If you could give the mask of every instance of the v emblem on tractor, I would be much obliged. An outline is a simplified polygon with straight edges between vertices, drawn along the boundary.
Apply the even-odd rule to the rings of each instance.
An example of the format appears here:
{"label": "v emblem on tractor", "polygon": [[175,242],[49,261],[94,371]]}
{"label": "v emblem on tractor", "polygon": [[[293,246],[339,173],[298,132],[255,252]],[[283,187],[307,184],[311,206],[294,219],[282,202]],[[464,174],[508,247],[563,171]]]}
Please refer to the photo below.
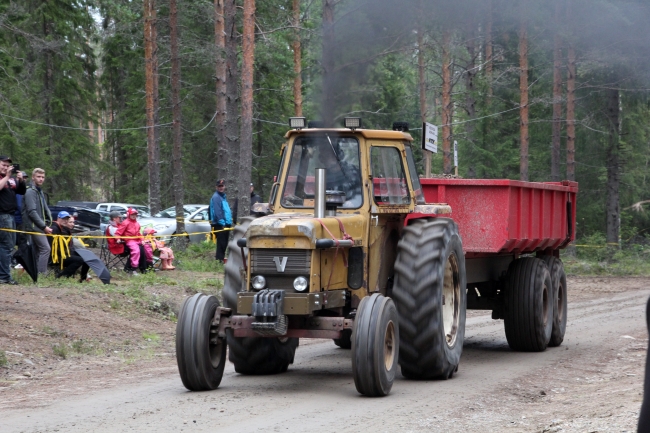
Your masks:
{"label": "v emblem on tractor", "polygon": [[274,257],[273,260],[274,261],[276,266],[276,270],[279,272],[284,272],[288,258],[289,257],[281,257],[283,258],[278,257]]}

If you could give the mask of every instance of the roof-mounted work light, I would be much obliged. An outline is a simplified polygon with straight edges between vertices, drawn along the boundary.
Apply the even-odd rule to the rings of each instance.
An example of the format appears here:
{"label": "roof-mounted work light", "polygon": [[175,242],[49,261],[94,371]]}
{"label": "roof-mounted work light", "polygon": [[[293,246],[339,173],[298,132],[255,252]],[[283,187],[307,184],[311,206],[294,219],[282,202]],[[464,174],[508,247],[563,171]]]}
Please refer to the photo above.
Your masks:
{"label": "roof-mounted work light", "polygon": [[349,129],[354,130],[358,128],[361,128],[361,118],[357,117],[347,117],[345,118],[344,119],[344,127]]}
{"label": "roof-mounted work light", "polygon": [[291,117],[289,122],[290,126],[291,129],[295,129],[299,130],[305,128],[306,126],[306,118],[304,117]]}

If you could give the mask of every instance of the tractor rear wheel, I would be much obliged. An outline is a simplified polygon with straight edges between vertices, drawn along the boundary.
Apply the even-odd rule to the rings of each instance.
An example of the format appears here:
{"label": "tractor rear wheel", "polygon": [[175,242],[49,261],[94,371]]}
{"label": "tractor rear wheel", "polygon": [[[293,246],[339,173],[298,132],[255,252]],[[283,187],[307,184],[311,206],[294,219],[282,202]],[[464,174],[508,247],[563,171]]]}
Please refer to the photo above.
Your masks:
{"label": "tractor rear wheel", "polygon": [[[227,330],[227,337],[229,352],[229,359],[234,365],[236,373],[250,375],[260,375],[281,373],[287,371],[289,364],[293,363],[295,352],[299,342],[297,338],[234,337],[231,330]],[[255,218],[249,217],[243,217],[241,223],[234,228],[234,235],[228,246],[228,258],[225,268],[224,286],[222,292],[224,306],[231,308],[236,315],[237,305],[237,293],[244,290],[242,283],[243,264],[247,257],[248,251],[246,247],[242,256],[242,249],[236,244],[237,240],[244,236],[250,223]]]}
{"label": "tractor rear wheel", "polygon": [[563,341],[565,333],[567,321],[567,287],[566,276],[562,261],[554,256],[547,255],[542,257],[550,272],[553,291],[553,325],[550,340],[548,344],[549,347],[555,347],[560,346]]}
{"label": "tractor rear wheel", "polygon": [[352,366],[355,385],[358,392],[368,397],[386,396],[391,390],[397,370],[399,350],[399,337],[398,314],[392,299],[376,293],[362,299],[357,311],[352,333]]}
{"label": "tractor rear wheel", "polygon": [[351,331],[346,329],[347,330],[343,330],[341,334],[341,338],[335,339],[333,339],[333,341],[337,347],[344,349],[351,349],[352,345],[351,340]]}
{"label": "tractor rear wheel", "polygon": [[442,218],[415,221],[404,229],[403,237],[398,244],[398,253],[395,265],[395,276],[392,293],[399,314],[400,332],[400,362],[402,374],[406,377],[414,379],[451,378],[458,367],[463,347],[466,313],[466,289],[465,260],[457,225],[453,220]]}
{"label": "tractor rear wheel", "polygon": [[176,349],[179,372],[184,386],[191,391],[202,391],[216,389],[220,384],[223,374],[226,361],[226,339],[211,333],[212,320],[219,303],[216,297],[198,293],[185,300],[180,310],[177,324],[176,339]]}
{"label": "tractor rear wheel", "polygon": [[512,350],[532,352],[540,352],[545,350],[550,340],[553,324],[553,288],[549,271],[543,260],[530,257],[525,257],[513,261],[509,266],[506,277],[504,323],[507,341]]}

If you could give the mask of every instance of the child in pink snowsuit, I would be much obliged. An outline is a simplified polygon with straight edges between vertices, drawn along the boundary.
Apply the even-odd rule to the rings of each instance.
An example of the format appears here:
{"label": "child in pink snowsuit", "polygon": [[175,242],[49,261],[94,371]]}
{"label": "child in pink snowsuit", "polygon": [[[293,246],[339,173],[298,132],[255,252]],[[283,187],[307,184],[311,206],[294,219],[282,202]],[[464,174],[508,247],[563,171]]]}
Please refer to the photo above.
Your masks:
{"label": "child in pink snowsuit", "polygon": [[[142,243],[141,228],[137,220],[138,211],[132,207],[127,210],[127,217],[119,227],[115,234],[115,237],[123,236],[128,238],[124,240],[130,251],[131,266],[136,270],[138,267],[140,256],[140,249],[139,247]],[[150,250],[145,249],[145,255],[148,263],[152,262],[153,258]]]}

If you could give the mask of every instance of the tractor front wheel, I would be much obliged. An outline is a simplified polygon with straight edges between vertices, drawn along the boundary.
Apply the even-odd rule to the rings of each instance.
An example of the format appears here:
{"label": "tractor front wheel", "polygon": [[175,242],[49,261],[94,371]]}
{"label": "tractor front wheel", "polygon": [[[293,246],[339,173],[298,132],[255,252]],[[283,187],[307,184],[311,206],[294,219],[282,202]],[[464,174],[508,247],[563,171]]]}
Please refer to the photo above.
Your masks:
{"label": "tractor front wheel", "polygon": [[193,391],[201,391],[217,389],[222,379],[226,360],[226,340],[211,332],[212,320],[219,303],[216,297],[198,293],[185,300],[181,308],[177,323],[176,338],[176,344],[177,362],[182,382],[187,389]]}
{"label": "tractor front wheel", "polygon": [[363,299],[359,305],[352,332],[352,366],[355,385],[358,392],[368,397],[385,396],[390,392],[397,370],[399,350],[399,336],[398,315],[392,299],[377,293]]}

